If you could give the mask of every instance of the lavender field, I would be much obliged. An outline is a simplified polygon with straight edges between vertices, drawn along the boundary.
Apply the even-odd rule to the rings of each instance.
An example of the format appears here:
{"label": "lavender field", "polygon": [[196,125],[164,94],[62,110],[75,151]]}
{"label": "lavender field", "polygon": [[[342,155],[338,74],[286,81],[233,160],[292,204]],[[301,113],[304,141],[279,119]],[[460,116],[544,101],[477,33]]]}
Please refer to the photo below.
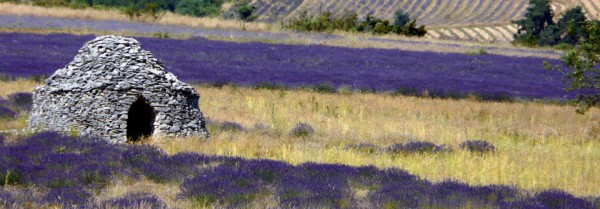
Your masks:
{"label": "lavender field", "polygon": [[[377,208],[458,208],[467,206],[483,208],[592,208],[600,202],[597,198],[582,199],[557,190],[547,190],[531,195],[512,187],[499,185],[473,186],[454,181],[433,183],[395,168],[379,169],[373,166],[355,167],[331,164],[305,163],[295,166],[282,162],[267,160],[212,156],[195,153],[180,153],[170,156],[153,146],[143,145],[134,146],[112,145],[95,139],[65,137],[56,133],[44,132],[8,144],[0,136],[0,179],[0,207],[10,207],[14,205],[27,205],[35,207],[46,205],[59,205],[65,208],[137,208],[142,202],[150,208],[167,208],[165,201],[150,193],[131,193],[126,196],[102,200],[94,200],[94,193],[107,187],[116,178],[148,179],[158,184],[180,184],[179,200],[195,201],[197,207],[216,203],[234,208],[244,207],[253,202],[275,196],[279,201],[276,207],[295,208],[343,208],[354,207]],[[353,193],[356,189],[369,191],[365,197],[357,198]],[[14,189],[2,189],[8,185],[19,186]]]}
{"label": "lavender field", "polygon": [[[527,98],[561,100],[574,98],[575,93],[564,91],[565,86],[559,73],[545,71],[542,64],[544,59],[553,64],[561,64],[558,60],[540,58],[514,57],[494,55],[475,55],[452,53],[420,52],[380,49],[358,49],[324,46],[276,45],[260,43],[238,43],[208,40],[200,38],[183,40],[144,38],[137,38],[141,43],[143,48],[152,52],[163,62],[166,70],[170,71],[186,82],[199,83],[231,83],[236,85],[253,86],[266,83],[294,88],[304,86],[327,85],[336,88],[344,87],[354,90],[365,90],[381,92],[396,91],[407,94],[421,94],[426,91],[429,95],[448,97],[463,96],[471,94],[486,98]],[[0,34],[0,72],[6,76],[48,76],[71,61],[83,44],[95,37],[60,34],[45,35],[17,33]]]}

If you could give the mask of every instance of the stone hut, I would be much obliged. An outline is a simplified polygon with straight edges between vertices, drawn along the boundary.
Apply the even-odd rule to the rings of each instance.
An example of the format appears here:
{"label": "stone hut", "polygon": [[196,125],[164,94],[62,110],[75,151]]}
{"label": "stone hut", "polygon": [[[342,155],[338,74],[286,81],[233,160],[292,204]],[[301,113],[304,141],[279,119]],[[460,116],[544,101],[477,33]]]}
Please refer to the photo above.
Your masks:
{"label": "stone hut", "polygon": [[181,136],[200,135],[208,137],[204,119],[198,105],[199,95],[191,86],[180,81],[171,73],[165,71],[161,63],[148,51],[141,49],[140,43],[135,39],[116,36],[102,36],[86,43],[67,66],[58,70],[46,80],[45,84],[36,88],[33,97],[33,107],[29,117],[28,126],[34,130],[50,130],[68,133],[78,133],[83,136],[93,136],[102,138],[112,143],[124,143],[128,141],[134,141],[146,136]]}

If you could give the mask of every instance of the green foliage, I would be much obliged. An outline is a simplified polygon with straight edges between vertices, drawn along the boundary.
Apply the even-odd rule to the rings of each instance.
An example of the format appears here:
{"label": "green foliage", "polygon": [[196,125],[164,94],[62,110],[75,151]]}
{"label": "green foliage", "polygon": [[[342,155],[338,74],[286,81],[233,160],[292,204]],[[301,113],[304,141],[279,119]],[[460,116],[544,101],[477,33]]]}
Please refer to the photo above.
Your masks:
{"label": "green foliage", "polygon": [[135,3],[132,2],[129,6],[123,8],[122,13],[128,16],[130,19],[135,20],[146,19],[150,19],[153,21],[155,21],[159,19],[164,15],[164,11],[160,9],[160,8],[157,3],[153,3],[155,2],[145,4]]}
{"label": "green foliage", "polygon": [[139,17],[146,14],[150,11],[154,11],[156,15],[158,11],[175,11],[176,7],[181,0],[32,0],[28,1],[18,0],[0,0],[0,2],[27,3],[31,2],[32,4],[37,6],[52,7],[86,8],[91,7],[97,9],[118,8],[124,10],[129,10],[128,13],[133,17],[137,17],[136,13],[140,13]]}
{"label": "green foliage", "polygon": [[[519,27],[517,32],[514,36],[515,42],[530,46],[539,45],[547,45],[539,40],[543,31],[549,26],[554,25],[553,18],[554,14],[551,8],[548,0],[530,0],[528,9],[524,18],[513,22],[515,24]],[[553,32],[553,29],[544,31],[544,35],[547,35]],[[554,38],[550,38],[551,41]]]}
{"label": "green foliage", "polygon": [[321,83],[312,87],[312,90],[316,92],[325,93],[333,93],[337,92],[336,88],[330,85],[330,84],[325,83]]}
{"label": "green foliage", "polygon": [[404,11],[405,10],[400,9],[396,11],[394,17],[394,26],[403,27],[408,23],[410,22],[410,18],[409,14]]}
{"label": "green foliage", "polygon": [[170,36],[168,32],[157,32],[153,34],[153,37],[157,38],[166,39],[170,38]]}
{"label": "green foliage", "polygon": [[556,24],[548,25],[548,26],[542,30],[537,38],[537,45],[546,46],[550,46],[555,45],[559,43],[561,39],[560,29],[559,28]]}
{"label": "green foliage", "polygon": [[220,15],[220,7],[224,0],[183,0],[178,3],[176,7],[175,12],[183,15],[187,15],[199,17],[212,16],[212,17]]}
{"label": "green foliage", "polygon": [[552,47],[555,49],[558,50],[566,51],[571,50],[573,49],[573,45],[565,43],[560,43]]}
{"label": "green foliage", "polygon": [[339,17],[335,17],[329,12],[324,12],[317,16],[310,16],[305,9],[297,18],[296,18],[289,21],[289,23],[282,23],[282,27],[300,31],[314,31],[318,32],[339,30],[353,32],[351,31],[379,34],[387,34],[392,33],[409,36],[424,36],[427,32],[424,25],[418,26],[416,24],[416,20],[410,20],[409,15],[402,10],[399,10],[395,13],[394,24],[390,24],[390,20],[385,20],[375,17],[369,14],[365,17],[364,21],[359,21],[357,13],[348,13]]}
{"label": "green foliage", "polygon": [[249,3],[245,1],[243,1],[237,5],[235,11],[239,18],[244,21],[249,22],[250,22],[256,19],[258,17],[255,15],[253,15],[253,13],[256,8],[255,6],[251,5],[249,5]]}
{"label": "green foliage", "polygon": [[34,0],[32,1],[33,5],[46,7],[59,6],[67,6],[68,4],[69,3],[65,0]]}
{"label": "green foliage", "polygon": [[418,27],[416,25],[416,20],[412,20],[406,27],[405,25],[404,31],[397,34],[403,34],[407,36],[417,36],[421,37],[425,35],[427,32],[424,25],[422,25]]}
{"label": "green foliage", "polygon": [[15,185],[20,183],[21,181],[21,176],[17,173],[12,172],[9,170],[8,170],[4,173],[0,173],[0,186],[2,187],[6,187],[10,185]]}
{"label": "green foliage", "polygon": [[587,21],[581,7],[578,6],[567,11],[563,17],[556,23],[553,21],[554,13],[553,13],[548,0],[530,0],[530,5],[524,18],[513,22],[518,25],[518,30],[516,34],[514,34],[515,43],[522,44],[528,46],[551,46],[563,43],[575,45],[579,43],[583,30],[582,28],[586,21]]}
{"label": "green foliage", "polygon": [[483,48],[481,48],[477,51],[469,51],[465,53],[468,55],[485,55],[490,54]]}
{"label": "green foliage", "polygon": [[564,43],[573,45],[578,44],[585,29],[584,26],[587,21],[587,19],[581,7],[577,5],[577,7],[571,9],[566,12],[561,19],[557,22],[560,32],[563,36],[561,43]]}
{"label": "green foliage", "polygon": [[[586,93],[578,95],[577,101],[580,105],[577,111],[579,113],[584,113],[592,107],[597,107],[600,103],[600,94],[597,89],[600,89],[600,69],[597,65],[600,61],[599,55],[600,53],[600,21],[588,21],[584,26],[581,35],[582,40],[581,45],[566,53],[561,59],[572,70],[568,72],[563,72],[569,82],[568,90],[588,90]],[[551,67],[548,63],[544,63],[546,69],[550,69]]]}

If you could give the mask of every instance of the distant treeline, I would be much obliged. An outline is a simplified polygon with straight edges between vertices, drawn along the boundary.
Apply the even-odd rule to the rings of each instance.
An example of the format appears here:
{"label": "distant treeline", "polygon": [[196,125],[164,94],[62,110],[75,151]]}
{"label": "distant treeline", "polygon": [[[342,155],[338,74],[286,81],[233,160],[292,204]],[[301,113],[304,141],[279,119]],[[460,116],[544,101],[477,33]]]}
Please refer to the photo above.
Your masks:
{"label": "distant treeline", "polygon": [[357,13],[348,13],[345,15],[338,17],[333,16],[331,12],[325,12],[315,16],[308,15],[306,10],[301,13],[297,18],[292,19],[287,22],[282,22],[282,27],[300,31],[314,31],[318,32],[339,30],[353,32],[370,32],[374,34],[387,34],[391,33],[408,36],[424,36],[427,32],[424,25],[417,26],[416,19],[411,19],[408,13],[401,9],[395,12],[393,21],[385,20],[375,17],[370,14],[365,17],[364,20],[359,20]]}
{"label": "distant treeline", "polygon": [[586,33],[585,27],[593,22],[597,22],[597,20],[589,20],[585,15],[583,9],[579,6],[567,10],[558,21],[554,21],[555,15],[550,5],[550,0],[530,0],[527,12],[523,18],[512,23],[518,25],[518,30],[514,37],[514,43],[530,46],[553,46],[560,49],[567,49],[582,43],[586,36],[591,35]]}
{"label": "distant treeline", "polygon": [[168,11],[185,15],[197,16],[201,17],[208,16],[217,16],[221,14],[220,7],[225,2],[234,0],[0,0],[0,2],[27,3],[39,6],[52,7],[58,6],[59,7],[82,8],[92,7],[97,9],[116,8],[122,9],[127,14],[133,17],[142,15],[146,15],[154,13],[157,14],[161,12]]}

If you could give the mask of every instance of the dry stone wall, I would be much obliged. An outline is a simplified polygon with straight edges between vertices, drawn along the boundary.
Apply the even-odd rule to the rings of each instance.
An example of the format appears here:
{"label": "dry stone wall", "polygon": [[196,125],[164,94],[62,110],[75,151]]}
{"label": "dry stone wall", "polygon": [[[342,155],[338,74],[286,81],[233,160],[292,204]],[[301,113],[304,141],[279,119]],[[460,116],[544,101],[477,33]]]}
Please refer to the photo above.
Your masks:
{"label": "dry stone wall", "polygon": [[34,93],[34,104],[27,124],[34,130],[51,130],[63,132],[76,132],[86,136],[97,136],[105,139],[113,143],[125,143],[128,139],[128,119],[130,125],[136,122],[130,114],[133,102],[142,100],[151,107],[152,135],[182,136],[199,135],[208,137],[204,119],[198,105],[199,95],[191,86],[180,81],[171,73],[165,71],[159,61],[148,51],[141,49],[139,42],[134,39],[115,36],[102,36],[86,43],[70,63],[65,67],[58,70],[46,80],[44,85],[37,87]]}

